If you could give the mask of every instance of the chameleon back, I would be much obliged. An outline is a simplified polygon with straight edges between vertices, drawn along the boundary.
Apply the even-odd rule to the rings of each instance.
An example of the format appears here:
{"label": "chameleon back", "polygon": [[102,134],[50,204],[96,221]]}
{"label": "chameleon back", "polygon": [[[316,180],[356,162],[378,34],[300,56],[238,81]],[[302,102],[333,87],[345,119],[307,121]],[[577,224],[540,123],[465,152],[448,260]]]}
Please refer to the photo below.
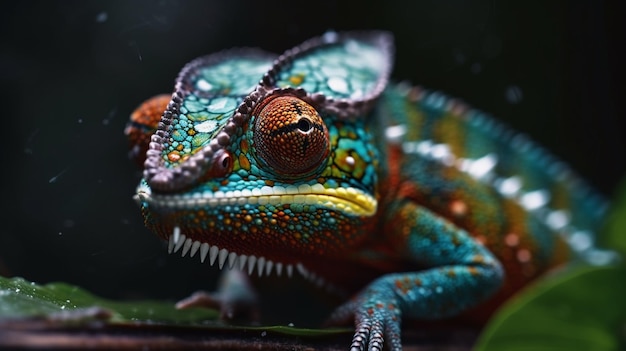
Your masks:
{"label": "chameleon back", "polygon": [[[552,268],[573,260],[582,260],[594,264],[605,264],[615,259],[614,253],[597,249],[594,242],[596,233],[600,228],[609,204],[561,161],[551,155],[524,135],[517,133],[480,111],[470,108],[462,102],[439,93],[401,84],[387,89],[377,111],[381,120],[385,121],[390,173],[388,183],[392,189],[391,202],[401,198],[410,198],[464,229],[494,253],[505,269],[505,284],[487,305],[480,305],[467,314],[482,319],[487,318],[499,304],[528,283]],[[398,223],[404,220],[397,218],[389,222]]]}

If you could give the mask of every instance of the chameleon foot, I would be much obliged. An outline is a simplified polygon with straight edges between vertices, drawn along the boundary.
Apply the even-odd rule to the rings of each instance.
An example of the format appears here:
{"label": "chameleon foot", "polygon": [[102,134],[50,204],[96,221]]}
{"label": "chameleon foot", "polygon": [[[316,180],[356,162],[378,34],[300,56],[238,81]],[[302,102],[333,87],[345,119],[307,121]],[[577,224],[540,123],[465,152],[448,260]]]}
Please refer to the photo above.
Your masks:
{"label": "chameleon foot", "polygon": [[351,351],[364,350],[374,351],[383,349],[383,345],[386,339],[387,346],[386,349],[397,351],[402,349],[400,333],[400,311],[397,306],[395,299],[389,297],[372,289],[360,293],[357,297],[337,308],[326,323],[328,325],[333,325],[342,324],[353,317],[356,327],[356,331],[354,335],[350,349]]}
{"label": "chameleon foot", "polygon": [[177,303],[175,308],[182,309],[193,307],[202,307],[220,309],[220,319],[224,321],[239,321],[252,324],[258,322],[260,316],[257,297],[249,284],[247,276],[238,270],[228,270],[222,275],[219,287],[217,292],[197,292]]}

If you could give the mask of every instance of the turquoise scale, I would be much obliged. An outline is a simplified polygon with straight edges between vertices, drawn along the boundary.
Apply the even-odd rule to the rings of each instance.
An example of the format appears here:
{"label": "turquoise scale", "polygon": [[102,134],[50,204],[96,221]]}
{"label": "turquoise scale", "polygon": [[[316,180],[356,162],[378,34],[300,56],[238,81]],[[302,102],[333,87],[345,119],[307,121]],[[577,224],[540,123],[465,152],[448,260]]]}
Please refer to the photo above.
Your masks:
{"label": "turquoise scale", "polygon": [[321,93],[328,97],[338,99],[356,99],[367,95],[373,88],[379,76],[383,74],[382,70],[385,66],[386,56],[375,47],[366,43],[353,40],[349,40],[339,44],[327,46],[315,50],[313,54],[300,57],[288,68],[280,72],[276,83],[277,87],[293,87],[302,88],[309,92]]}
{"label": "turquoise scale", "polygon": [[188,93],[184,98],[178,115],[174,117],[170,133],[170,137],[162,152],[164,162],[167,167],[176,167],[179,162],[171,162],[168,155],[175,150],[181,157],[205,146],[215,137],[247,95],[253,91],[257,85],[260,78],[270,68],[272,60],[265,58],[241,58],[233,57],[221,63],[214,65],[202,67],[192,74],[191,81],[194,90]]}

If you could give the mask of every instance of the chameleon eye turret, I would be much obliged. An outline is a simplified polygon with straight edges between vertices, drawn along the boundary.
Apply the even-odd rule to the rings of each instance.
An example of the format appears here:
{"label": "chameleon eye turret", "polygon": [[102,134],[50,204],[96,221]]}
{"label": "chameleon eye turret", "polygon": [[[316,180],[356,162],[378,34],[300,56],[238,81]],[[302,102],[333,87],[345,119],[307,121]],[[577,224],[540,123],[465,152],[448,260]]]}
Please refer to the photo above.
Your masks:
{"label": "chameleon eye turret", "polygon": [[300,176],[319,169],[328,154],[330,148],[328,129],[318,112],[310,105],[296,97],[288,96],[281,96],[261,105],[252,128],[254,146],[256,151],[256,156],[262,164],[276,172],[292,176]]}

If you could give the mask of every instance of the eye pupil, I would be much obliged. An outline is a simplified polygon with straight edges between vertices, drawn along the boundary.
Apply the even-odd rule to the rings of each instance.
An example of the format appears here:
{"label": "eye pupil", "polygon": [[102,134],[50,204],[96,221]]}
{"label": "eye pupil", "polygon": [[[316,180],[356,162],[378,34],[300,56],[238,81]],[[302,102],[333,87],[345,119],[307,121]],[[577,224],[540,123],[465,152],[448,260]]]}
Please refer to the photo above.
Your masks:
{"label": "eye pupil", "polygon": [[297,128],[300,130],[304,132],[308,132],[312,128],[312,124],[311,123],[308,119],[304,118],[302,118],[298,121],[297,126]]}

